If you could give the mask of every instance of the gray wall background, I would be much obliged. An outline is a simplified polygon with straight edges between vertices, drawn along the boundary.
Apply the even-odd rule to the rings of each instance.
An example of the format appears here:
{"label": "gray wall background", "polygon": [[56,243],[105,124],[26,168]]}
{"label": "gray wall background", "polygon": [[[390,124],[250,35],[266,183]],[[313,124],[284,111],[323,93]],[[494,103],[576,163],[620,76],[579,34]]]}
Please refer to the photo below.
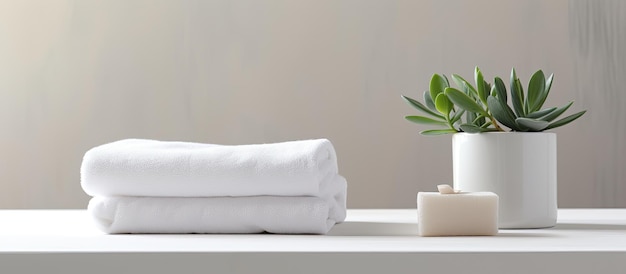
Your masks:
{"label": "gray wall background", "polygon": [[130,137],[232,144],[256,143],[325,137],[333,141],[339,156],[340,172],[348,178],[350,208],[415,207],[415,193],[435,189],[436,184],[451,183],[451,137],[419,137],[421,127],[404,121],[403,116],[416,113],[400,99],[400,94],[419,97],[427,87],[431,73],[457,73],[472,79],[473,67],[479,65],[487,77],[507,76],[513,66],[525,82],[537,68],[556,75],[549,104],[560,105],[575,99],[572,111],[588,109],[586,116],[574,123],[558,130],[559,206],[564,207],[626,207],[625,163],[626,99],[621,81],[626,75],[626,5],[619,1],[516,1],[461,0],[385,1],[372,0],[234,1],[140,1],[0,0],[0,208],[85,208],[88,199],[79,186],[79,168],[83,153],[95,145]]}

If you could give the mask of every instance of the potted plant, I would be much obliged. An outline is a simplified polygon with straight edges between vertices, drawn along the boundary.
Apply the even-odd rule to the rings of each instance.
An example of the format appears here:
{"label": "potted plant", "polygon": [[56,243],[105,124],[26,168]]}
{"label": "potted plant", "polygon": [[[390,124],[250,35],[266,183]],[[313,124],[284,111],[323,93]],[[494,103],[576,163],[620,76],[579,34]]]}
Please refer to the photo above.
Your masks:
{"label": "potted plant", "polygon": [[560,107],[543,107],[552,85],[553,75],[546,78],[541,69],[532,75],[525,91],[513,68],[511,72],[508,92],[503,80],[499,77],[495,77],[493,83],[485,81],[482,72],[476,66],[474,76],[474,86],[459,75],[452,74],[452,79],[458,88],[453,88],[445,75],[434,74],[431,79],[429,90],[423,93],[424,103],[403,95],[404,100],[424,114],[420,116],[406,116],[407,120],[415,123],[438,126],[442,128],[420,131],[424,135],[453,134],[453,176],[455,188],[465,191],[492,191],[500,196],[499,213],[499,228],[533,228],[550,227],[556,225],[557,205],[557,177],[556,134],[544,131],[565,125],[581,117],[586,111],[581,111],[565,117],[558,119],[574,102],[570,102]]}

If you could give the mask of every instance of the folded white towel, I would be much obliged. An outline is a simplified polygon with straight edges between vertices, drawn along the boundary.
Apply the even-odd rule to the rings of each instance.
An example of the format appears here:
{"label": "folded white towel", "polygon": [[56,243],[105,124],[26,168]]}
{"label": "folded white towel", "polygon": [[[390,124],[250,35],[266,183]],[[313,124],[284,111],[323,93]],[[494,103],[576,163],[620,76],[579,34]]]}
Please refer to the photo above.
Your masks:
{"label": "folded white towel", "polygon": [[134,196],[179,197],[250,196],[264,195],[279,196],[319,196],[326,190],[320,189],[326,178],[338,174],[336,153],[330,141],[323,139],[267,144],[227,146],[184,142],[166,142],[151,140],[129,139],[98,146],[85,153],[81,167],[81,184],[85,192],[92,196]]}
{"label": "folded white towel", "polygon": [[89,202],[88,210],[101,230],[108,233],[260,233],[265,232],[287,234],[326,234],[335,223],[342,222],[345,218],[345,203],[343,210],[318,197],[294,197],[256,196],[254,197],[222,197],[200,198],[150,197],[95,197]]}

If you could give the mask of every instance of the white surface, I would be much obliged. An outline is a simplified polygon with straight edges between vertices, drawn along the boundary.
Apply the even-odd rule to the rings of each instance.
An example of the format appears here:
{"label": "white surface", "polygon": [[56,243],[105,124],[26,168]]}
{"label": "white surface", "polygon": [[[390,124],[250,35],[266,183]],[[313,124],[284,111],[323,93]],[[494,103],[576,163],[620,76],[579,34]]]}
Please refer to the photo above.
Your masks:
{"label": "white surface", "polygon": [[520,230],[501,230],[497,236],[485,237],[417,237],[417,210],[349,210],[346,222],[335,226],[326,236],[314,235],[284,235],[262,234],[240,235],[108,235],[96,230],[85,210],[10,210],[0,211],[0,253],[47,252],[63,253],[68,252],[359,252],[420,252],[424,253],[447,252],[553,252],[607,251],[626,253],[626,209],[570,209],[560,210],[559,223],[556,227],[548,229]]}
{"label": "white surface", "polygon": [[190,273],[437,273],[623,273],[622,263],[626,260],[626,209],[606,209],[560,210],[559,223],[555,228],[531,230],[501,230],[497,236],[475,237],[417,237],[417,211],[413,210],[349,210],[347,222],[336,226],[328,235],[275,235],[269,234],[241,235],[107,235],[99,232],[91,223],[85,210],[0,211],[0,273],[177,273],[181,271]]}
{"label": "white surface", "polygon": [[[551,227],[555,225],[557,216],[557,138],[556,133],[544,132],[492,132],[480,134],[462,133],[453,135],[453,168],[454,188],[464,191],[472,192],[487,191],[496,193],[499,197],[499,228],[538,228]],[[568,194],[567,188],[563,187],[561,191]]]}
{"label": "white surface", "polygon": [[497,234],[498,230],[498,196],[492,192],[453,193],[455,192],[448,186],[448,194],[443,194],[439,192],[419,192],[417,196],[418,220],[419,236],[460,236],[464,235],[471,236],[483,235],[484,236]]}

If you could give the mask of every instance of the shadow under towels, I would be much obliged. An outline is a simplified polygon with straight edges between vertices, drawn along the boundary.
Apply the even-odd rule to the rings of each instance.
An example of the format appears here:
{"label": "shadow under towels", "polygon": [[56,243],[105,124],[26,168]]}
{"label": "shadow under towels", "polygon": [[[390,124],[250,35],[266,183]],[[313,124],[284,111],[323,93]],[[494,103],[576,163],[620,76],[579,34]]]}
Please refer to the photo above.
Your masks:
{"label": "shadow under towels", "polygon": [[81,168],[81,184],[85,192],[94,197],[87,208],[100,229],[108,233],[253,233],[326,234],[335,223],[345,220],[347,185],[346,180],[338,174],[336,153],[330,141],[323,139],[267,144],[230,146],[181,142],[166,142],[151,140],[127,139],[92,148],[85,154]]}

